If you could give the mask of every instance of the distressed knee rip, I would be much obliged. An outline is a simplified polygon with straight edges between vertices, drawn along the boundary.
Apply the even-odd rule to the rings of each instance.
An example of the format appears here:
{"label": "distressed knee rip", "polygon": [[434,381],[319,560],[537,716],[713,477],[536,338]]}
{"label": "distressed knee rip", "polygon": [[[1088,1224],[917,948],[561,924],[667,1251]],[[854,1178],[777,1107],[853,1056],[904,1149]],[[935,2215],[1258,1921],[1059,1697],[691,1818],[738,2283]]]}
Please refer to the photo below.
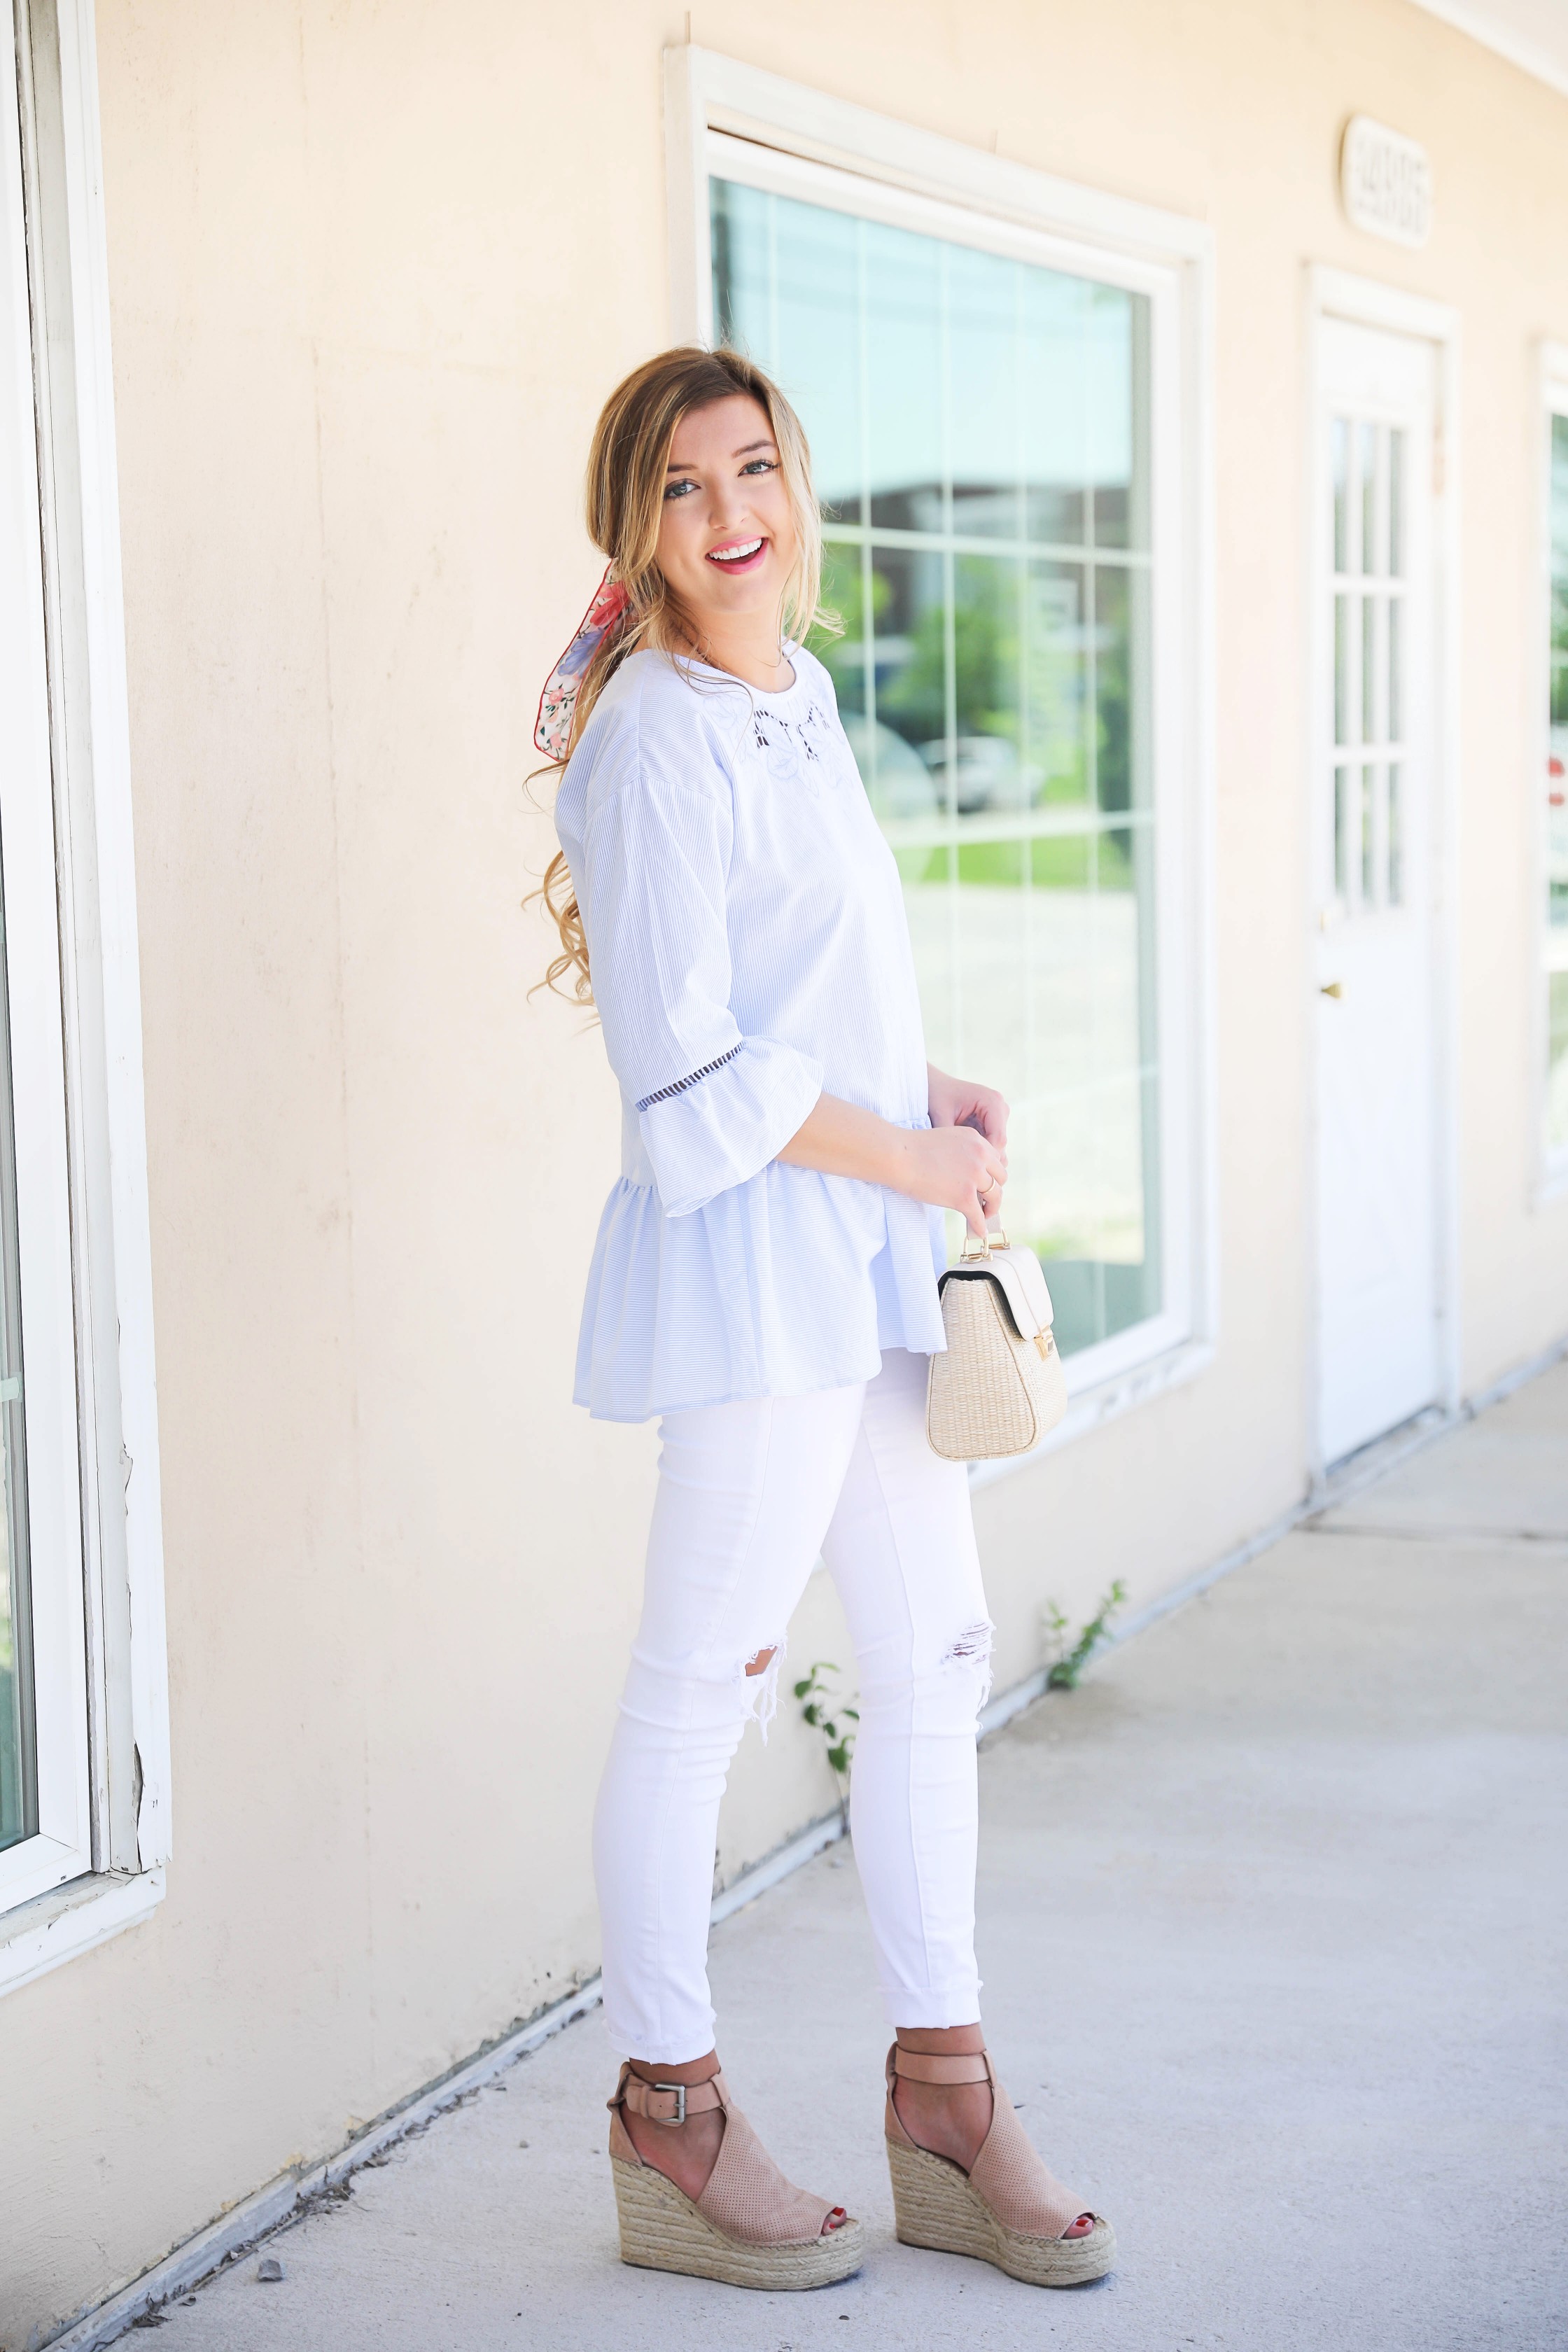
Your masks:
{"label": "distressed knee rip", "polygon": [[992,1679],[991,1667],[994,1627],[989,1621],[980,1620],[960,1632],[942,1654],[940,1663],[943,1669],[972,1669],[976,1674],[979,1685],[975,1700],[976,1713],[984,1706],[990,1694]]}
{"label": "distressed knee rip", "polygon": [[776,1712],[778,1675],[788,1645],[783,1636],[775,1643],[760,1648],[744,1660],[737,1670],[737,1677],[745,1691],[745,1716],[757,1721],[765,1745],[769,1726]]}

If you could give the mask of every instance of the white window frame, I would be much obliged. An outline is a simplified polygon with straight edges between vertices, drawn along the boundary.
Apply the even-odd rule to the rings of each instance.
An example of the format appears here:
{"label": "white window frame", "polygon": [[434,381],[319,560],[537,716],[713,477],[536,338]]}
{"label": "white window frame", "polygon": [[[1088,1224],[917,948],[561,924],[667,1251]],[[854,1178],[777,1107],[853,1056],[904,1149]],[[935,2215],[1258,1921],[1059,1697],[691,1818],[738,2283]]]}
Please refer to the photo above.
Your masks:
{"label": "white window frame", "polygon": [[[0,171],[21,177],[26,221],[25,278],[16,240],[0,258],[0,300],[30,310],[32,378],[0,386],[11,497],[30,478],[41,570],[35,606],[9,634],[14,690],[37,714],[25,761],[14,738],[4,803],[11,979],[33,991],[17,1076],[18,1178],[38,1741],[39,1833],[0,1854],[0,1991],[9,1990],[147,1916],[162,1897],[170,1843],[168,1709],[139,982],[106,257],[92,0],[15,0],[21,153],[9,108],[0,109]],[[53,1066],[37,1042],[58,1010]],[[37,992],[53,990],[46,1021]]]}
{"label": "white window frame", "polygon": [[1534,712],[1526,735],[1531,751],[1529,810],[1532,908],[1525,933],[1531,944],[1531,1011],[1532,1089],[1536,1160],[1535,1206],[1542,1209],[1568,1196],[1568,1144],[1552,1150],[1546,1134],[1546,1107],[1549,1010],[1546,982],[1548,945],[1549,823],[1542,790],[1550,751],[1550,655],[1552,433],[1553,417],[1568,417],[1568,344],[1544,341],[1539,348],[1535,399],[1534,436],[1538,450],[1533,576],[1530,606],[1536,654],[1529,667]]}
{"label": "white window frame", "polygon": [[[1211,234],[1202,224],[1066,182],[828,97],[714,53],[685,45],[666,51],[666,119],[673,333],[677,340],[712,341],[709,179],[713,175],[1126,288],[1148,296],[1152,322],[1151,389],[1153,769],[1163,1296],[1158,1315],[1074,1355],[1067,1365],[1071,1410],[1043,1452],[1210,1363],[1217,1328],[1216,1144],[1213,1101],[1212,467],[1209,428]],[[987,1480],[1019,1465],[986,1465],[974,1475]]]}

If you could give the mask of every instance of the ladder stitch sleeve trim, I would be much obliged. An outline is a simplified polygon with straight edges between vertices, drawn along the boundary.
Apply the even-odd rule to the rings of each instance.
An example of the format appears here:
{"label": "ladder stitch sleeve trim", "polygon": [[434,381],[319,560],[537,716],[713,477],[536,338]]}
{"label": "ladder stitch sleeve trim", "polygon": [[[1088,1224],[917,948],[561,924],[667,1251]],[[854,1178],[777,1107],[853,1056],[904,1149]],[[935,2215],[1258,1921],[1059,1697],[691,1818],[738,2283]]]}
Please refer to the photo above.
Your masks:
{"label": "ladder stitch sleeve trim", "polygon": [[641,1099],[637,1104],[637,1112],[644,1112],[656,1104],[678,1095],[720,1069],[742,1051],[745,1041],[742,1040],[712,1062]]}

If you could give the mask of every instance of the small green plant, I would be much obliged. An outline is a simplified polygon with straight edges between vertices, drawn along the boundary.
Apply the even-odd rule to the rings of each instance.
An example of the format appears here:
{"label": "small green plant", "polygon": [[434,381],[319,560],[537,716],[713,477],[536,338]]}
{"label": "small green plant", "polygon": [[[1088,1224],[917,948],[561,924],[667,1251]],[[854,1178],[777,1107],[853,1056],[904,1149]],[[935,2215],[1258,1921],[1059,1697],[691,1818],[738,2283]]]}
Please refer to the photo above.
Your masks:
{"label": "small green plant", "polygon": [[822,1736],[825,1743],[827,1761],[838,1782],[840,1809],[847,1819],[847,1789],[855,1737],[853,1727],[859,1722],[858,1709],[837,1704],[833,1687],[822,1679],[825,1675],[836,1675],[840,1671],[833,1662],[815,1661],[806,1675],[793,1685],[805,1722]]}
{"label": "small green plant", "polygon": [[1054,1600],[1046,1603],[1045,1629],[1051,1657],[1047,1675],[1047,1688],[1076,1689],[1082,1672],[1108,1633],[1110,1622],[1125,1600],[1125,1586],[1119,1578],[1102,1598],[1096,1612],[1083,1626],[1072,1646],[1068,1646],[1070,1622]]}

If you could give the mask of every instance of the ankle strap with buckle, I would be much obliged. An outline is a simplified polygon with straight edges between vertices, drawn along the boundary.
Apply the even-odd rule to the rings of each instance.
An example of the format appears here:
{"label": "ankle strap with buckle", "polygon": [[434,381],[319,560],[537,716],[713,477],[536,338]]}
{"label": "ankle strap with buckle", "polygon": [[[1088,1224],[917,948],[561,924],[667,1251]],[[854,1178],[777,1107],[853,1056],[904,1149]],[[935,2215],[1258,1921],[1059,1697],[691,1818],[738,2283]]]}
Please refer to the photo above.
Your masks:
{"label": "ankle strap with buckle", "polygon": [[931,2054],[909,2051],[895,2042],[889,2054],[889,2084],[894,2076],[928,2084],[947,2085],[994,2083],[988,2053],[942,2054]]}
{"label": "ankle strap with buckle", "polygon": [[610,2106],[624,2105],[647,2121],[673,2128],[684,2123],[689,2116],[718,2109],[723,2105],[716,2076],[696,2084],[648,2082],[627,2070]]}

